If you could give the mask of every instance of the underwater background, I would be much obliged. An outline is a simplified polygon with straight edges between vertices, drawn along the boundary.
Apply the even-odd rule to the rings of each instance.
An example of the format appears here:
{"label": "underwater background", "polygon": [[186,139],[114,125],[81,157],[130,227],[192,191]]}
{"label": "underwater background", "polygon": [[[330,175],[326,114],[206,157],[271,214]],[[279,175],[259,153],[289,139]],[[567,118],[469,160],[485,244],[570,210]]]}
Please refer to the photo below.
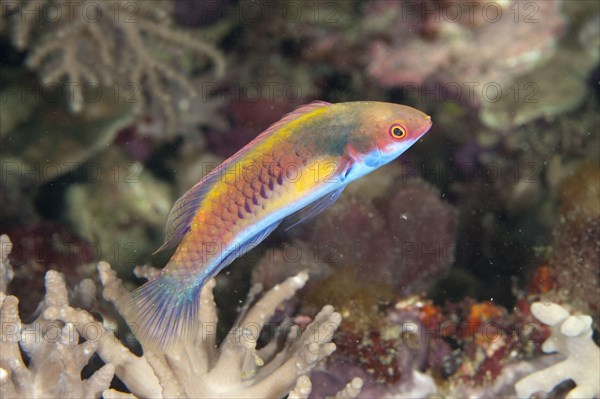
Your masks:
{"label": "underwater background", "polygon": [[[553,331],[530,310],[533,302],[554,302],[575,315],[591,315],[586,345],[598,351],[600,318],[600,2],[593,0],[380,0],[376,1],[124,0],[2,0],[0,11],[0,235],[5,233],[0,291],[19,298],[18,309],[24,324],[39,318],[47,271],[55,270],[63,274],[74,304],[86,310],[137,355],[142,351],[113,306],[99,294],[98,262],[108,262],[129,290],[141,284],[132,272],[137,265],[164,266],[172,252],[151,255],[162,244],[165,219],[175,200],[196,182],[288,112],[311,101],[382,101],[410,105],[432,116],[433,128],[400,158],[350,185],[332,208],[289,231],[277,231],[218,275],[214,295],[219,317],[217,343],[225,337],[258,283],[265,291],[306,269],[309,281],[277,309],[261,339],[266,342],[284,319],[305,327],[325,305],[332,305],[343,318],[331,340],[338,348],[311,369],[312,398],[334,395],[356,376],[363,381],[362,391],[346,397],[516,397],[515,382],[566,359],[557,355],[544,355],[543,344]],[[600,369],[593,362],[574,362],[572,372],[535,397],[562,398],[578,384],[574,375]],[[107,361],[95,355],[80,375],[87,378]],[[131,392],[117,376],[109,380],[114,389]],[[35,358],[21,345],[25,366]],[[585,397],[600,396],[593,388]]]}

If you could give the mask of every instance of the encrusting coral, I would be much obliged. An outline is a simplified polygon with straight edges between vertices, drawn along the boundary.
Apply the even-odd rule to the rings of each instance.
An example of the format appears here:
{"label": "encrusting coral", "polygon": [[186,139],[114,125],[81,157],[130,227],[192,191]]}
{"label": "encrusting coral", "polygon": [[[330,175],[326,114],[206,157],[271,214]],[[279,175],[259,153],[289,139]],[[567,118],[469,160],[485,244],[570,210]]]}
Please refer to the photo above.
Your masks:
{"label": "encrusting coral", "polygon": [[[22,325],[17,309],[18,299],[0,292],[1,317],[0,368],[0,390],[3,398],[27,397],[68,398],[97,398],[148,397],[156,398],[197,397],[282,397],[289,393],[293,398],[306,398],[310,394],[311,385],[307,375],[319,362],[336,350],[331,340],[341,321],[341,316],[330,306],[325,306],[302,332],[297,325],[281,326],[274,340],[257,349],[257,342],[264,325],[270,320],[279,304],[293,296],[307,282],[308,274],[303,271],[271,289],[255,302],[251,303],[261,290],[258,285],[253,288],[239,318],[221,344],[217,345],[217,312],[213,297],[214,279],[205,284],[200,296],[201,305],[199,315],[202,327],[192,345],[161,353],[145,350],[143,356],[137,356],[119,341],[109,327],[98,321],[88,311],[70,306],[64,275],[51,269],[46,275],[46,293],[36,320],[29,325]],[[120,309],[119,299],[128,292],[107,262],[100,262],[97,267],[104,288],[103,297]],[[95,353],[106,363],[87,379],[81,380],[81,370]],[[355,398],[359,393],[363,382],[356,377],[338,394],[338,398]],[[132,393],[125,393],[109,388],[113,376],[117,376]],[[151,278],[159,271],[149,267],[138,267],[135,274]],[[28,365],[23,359],[21,351],[25,352],[29,360]]]}
{"label": "encrusting coral", "polygon": [[519,397],[526,398],[539,391],[549,392],[563,381],[570,379],[574,381],[577,386],[566,395],[567,399],[582,398],[594,398],[600,396],[600,349],[592,339],[592,318],[587,315],[572,315],[563,307],[554,303],[537,302],[532,304],[531,311],[536,318],[551,327],[551,336],[543,343],[542,350],[547,353],[558,352],[567,357],[563,361],[542,370],[532,373],[515,384],[515,388]]}
{"label": "encrusting coral", "polygon": [[172,133],[175,128],[178,106],[171,93],[174,88],[185,93],[184,100],[189,100],[197,95],[183,65],[191,56],[209,60],[215,67],[215,76],[222,77],[226,60],[218,50],[206,42],[173,27],[171,22],[171,2],[159,1],[120,0],[107,2],[84,0],[76,3],[66,0],[14,0],[2,6],[2,26],[9,25],[12,42],[20,50],[28,49],[27,65],[39,73],[45,85],[55,85],[65,80],[70,97],[70,108],[75,112],[79,112],[87,101],[97,101],[99,96],[114,96],[115,100],[133,104],[135,113],[139,114],[149,108],[149,103],[155,103],[157,111],[163,113],[166,120],[166,131]]}

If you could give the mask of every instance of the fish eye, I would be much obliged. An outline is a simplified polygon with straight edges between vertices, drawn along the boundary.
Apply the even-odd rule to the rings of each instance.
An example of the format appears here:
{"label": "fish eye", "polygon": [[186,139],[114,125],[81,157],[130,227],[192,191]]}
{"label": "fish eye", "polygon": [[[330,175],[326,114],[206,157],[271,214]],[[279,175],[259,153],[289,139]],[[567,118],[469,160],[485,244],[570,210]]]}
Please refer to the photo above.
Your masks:
{"label": "fish eye", "polygon": [[402,125],[396,124],[394,124],[390,127],[389,132],[393,139],[402,139],[407,135],[406,130]]}

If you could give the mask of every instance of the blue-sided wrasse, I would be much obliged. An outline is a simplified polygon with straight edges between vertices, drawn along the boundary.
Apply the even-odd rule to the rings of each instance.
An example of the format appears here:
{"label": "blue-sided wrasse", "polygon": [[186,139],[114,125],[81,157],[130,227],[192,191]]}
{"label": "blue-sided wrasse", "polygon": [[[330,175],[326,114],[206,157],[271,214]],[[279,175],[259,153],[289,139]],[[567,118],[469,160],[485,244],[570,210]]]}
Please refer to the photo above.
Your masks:
{"label": "blue-sided wrasse", "polygon": [[178,246],[162,273],[129,295],[126,302],[124,316],[133,325],[136,336],[145,347],[163,350],[179,345],[192,337],[198,327],[199,292],[204,283],[237,258],[259,244],[279,225],[289,228],[319,213],[334,203],[348,184],[398,157],[427,132],[432,124],[430,116],[408,106],[378,102],[356,102],[333,104],[318,101],[301,107],[282,118],[197,183],[176,202],[168,217],[165,229],[165,241],[161,249]]}

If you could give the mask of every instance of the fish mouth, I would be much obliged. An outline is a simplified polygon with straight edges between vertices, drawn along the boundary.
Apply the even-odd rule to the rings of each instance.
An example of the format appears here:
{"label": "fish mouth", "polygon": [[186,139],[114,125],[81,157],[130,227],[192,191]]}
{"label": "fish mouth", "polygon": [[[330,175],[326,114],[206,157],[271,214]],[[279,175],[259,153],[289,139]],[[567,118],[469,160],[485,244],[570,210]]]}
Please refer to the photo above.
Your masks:
{"label": "fish mouth", "polygon": [[425,134],[429,131],[432,126],[433,123],[430,116],[429,115],[425,115],[425,123],[418,135],[417,139],[419,139]]}

